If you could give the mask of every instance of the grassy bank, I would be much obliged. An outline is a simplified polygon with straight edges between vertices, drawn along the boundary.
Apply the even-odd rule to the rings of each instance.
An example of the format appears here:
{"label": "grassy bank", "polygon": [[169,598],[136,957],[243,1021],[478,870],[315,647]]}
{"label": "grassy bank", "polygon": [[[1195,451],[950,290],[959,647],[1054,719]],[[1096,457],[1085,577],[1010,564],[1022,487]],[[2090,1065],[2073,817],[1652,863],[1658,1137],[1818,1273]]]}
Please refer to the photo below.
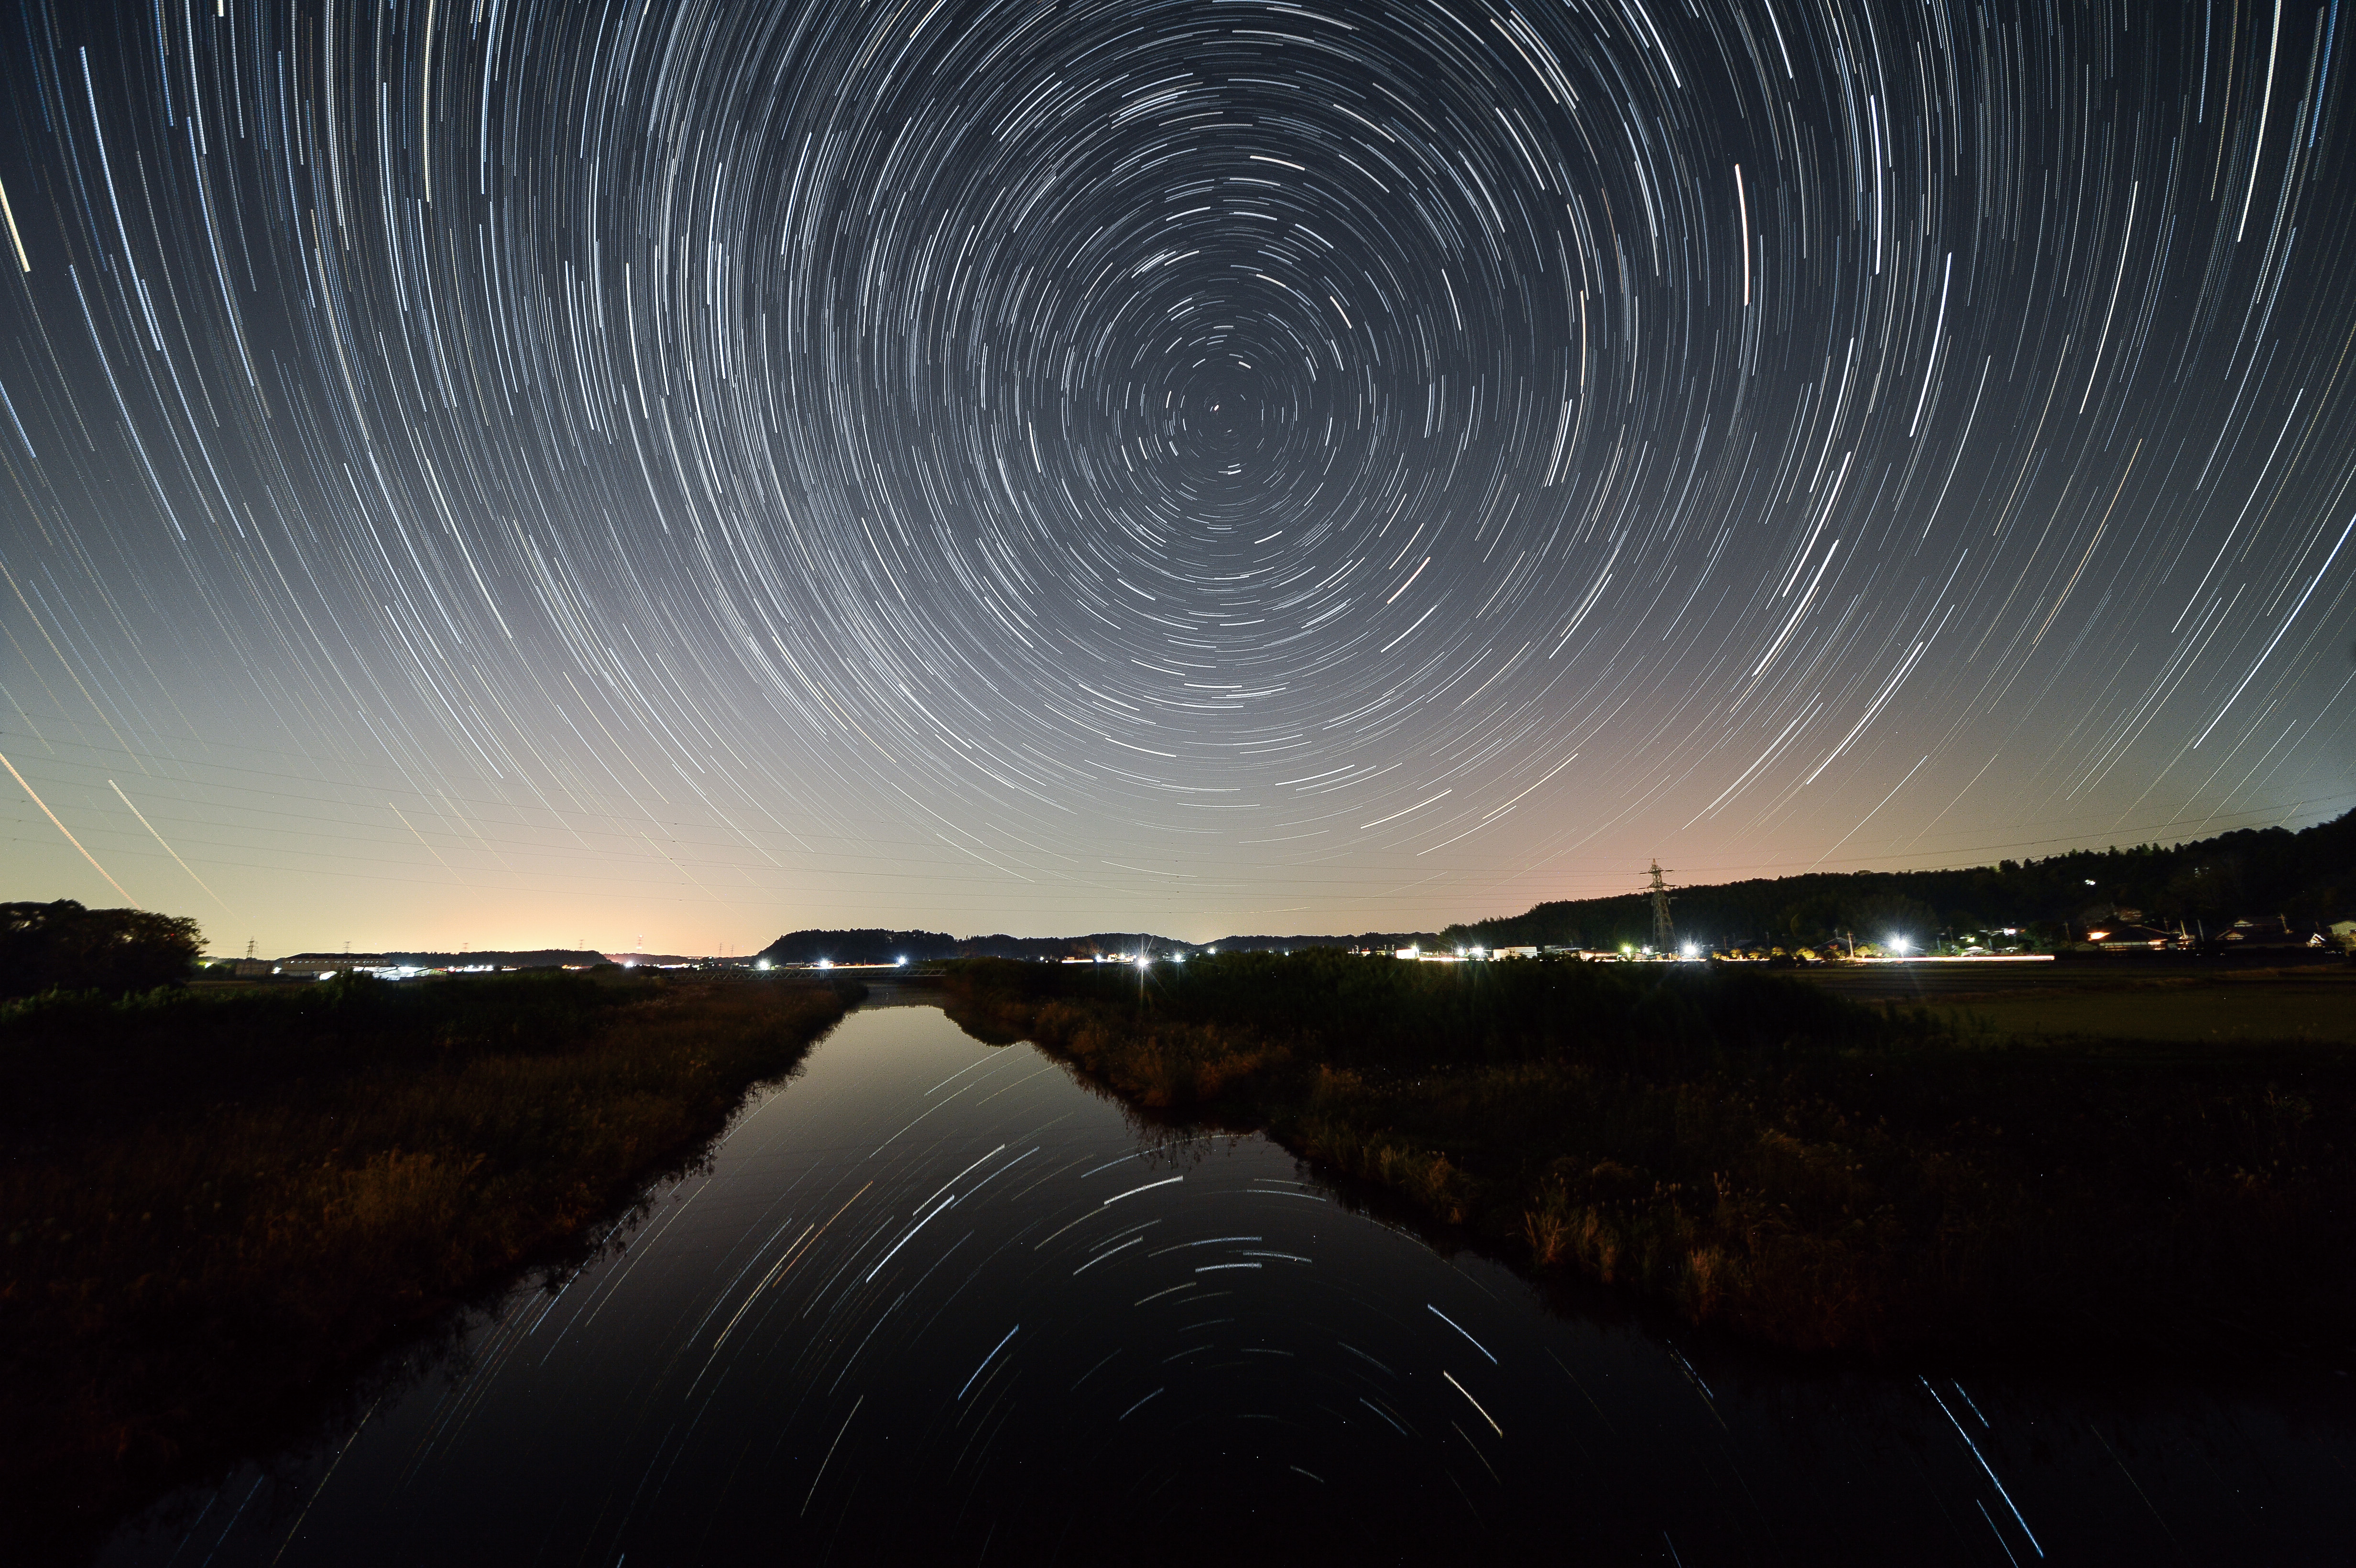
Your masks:
{"label": "grassy bank", "polygon": [[43,1554],[85,1541],[155,1489],[286,1427],[337,1375],[456,1298],[561,1243],[719,1129],[748,1084],[787,1070],[845,1006],[833,990],[752,983],[616,982],[574,975],[521,975],[396,987],[362,979],[210,996],[165,992],[116,1003],[55,995],[0,1009],[0,1506],[20,1542]]}
{"label": "grassy bank", "polygon": [[1751,970],[1536,961],[1446,967],[1318,953],[1290,957],[1246,954],[1159,967],[1141,987],[1133,972],[973,963],[950,974],[951,1014],[987,1033],[1032,1037],[1136,1104],[1265,1127],[1296,1150],[1384,1186],[1539,1270],[1569,1270],[1638,1292],[1687,1318],[1791,1349],[2233,1356],[2348,1339],[2356,1240],[2356,1065],[2345,1046],[2170,1044],[1958,1035],[1933,1014],[1866,1008],[1803,984]]}

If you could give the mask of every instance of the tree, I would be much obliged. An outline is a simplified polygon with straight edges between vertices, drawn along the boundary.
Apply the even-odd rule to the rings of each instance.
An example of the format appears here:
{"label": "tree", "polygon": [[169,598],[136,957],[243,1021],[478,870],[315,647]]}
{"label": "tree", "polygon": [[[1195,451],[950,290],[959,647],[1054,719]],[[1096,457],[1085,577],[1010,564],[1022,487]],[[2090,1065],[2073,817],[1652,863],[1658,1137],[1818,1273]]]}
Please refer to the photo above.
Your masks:
{"label": "tree", "polygon": [[72,899],[54,902],[0,902],[0,998],[25,997],[54,989],[94,989],[112,996],[183,981],[203,950],[202,935],[196,920],[130,909],[90,910]]}

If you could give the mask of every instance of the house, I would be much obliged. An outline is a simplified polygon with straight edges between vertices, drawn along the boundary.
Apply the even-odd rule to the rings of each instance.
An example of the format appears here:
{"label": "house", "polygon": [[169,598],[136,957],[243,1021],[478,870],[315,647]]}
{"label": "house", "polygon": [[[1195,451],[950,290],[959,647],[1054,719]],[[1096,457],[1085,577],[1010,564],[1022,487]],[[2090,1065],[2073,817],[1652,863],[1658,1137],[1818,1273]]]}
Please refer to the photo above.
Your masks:
{"label": "house", "polygon": [[2139,924],[2119,923],[2095,924],[2087,931],[2087,942],[2106,950],[2143,949],[2159,951],[2177,944],[2179,938],[2175,933]]}
{"label": "house", "polygon": [[2240,919],[2218,935],[2218,942],[2236,950],[2303,948],[2321,944],[2316,933],[2293,931],[2285,917],[2278,915],[2270,919]]}

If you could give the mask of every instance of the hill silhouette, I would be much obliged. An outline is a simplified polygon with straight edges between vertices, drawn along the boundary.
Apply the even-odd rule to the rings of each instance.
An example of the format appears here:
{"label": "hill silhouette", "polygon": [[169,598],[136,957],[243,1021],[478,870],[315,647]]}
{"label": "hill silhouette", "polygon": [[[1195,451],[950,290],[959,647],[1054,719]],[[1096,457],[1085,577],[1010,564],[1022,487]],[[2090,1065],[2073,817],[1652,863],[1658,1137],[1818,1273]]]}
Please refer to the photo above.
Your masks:
{"label": "hill silhouette", "polygon": [[[1812,874],[1677,889],[1673,910],[1679,934],[1712,946],[1818,944],[1837,932],[1854,932],[1861,942],[1901,934],[1914,941],[2010,927],[2052,941],[2083,935],[2088,923],[2131,918],[2210,936],[2239,919],[2282,921],[2299,931],[2356,914],[2356,810],[2305,829],[2245,829],[2173,846],[2148,844],[1956,869]],[[1617,897],[1543,902],[1520,914],[1450,926],[1441,940],[1464,945],[1612,948],[1653,940],[1649,896],[1633,891]]]}

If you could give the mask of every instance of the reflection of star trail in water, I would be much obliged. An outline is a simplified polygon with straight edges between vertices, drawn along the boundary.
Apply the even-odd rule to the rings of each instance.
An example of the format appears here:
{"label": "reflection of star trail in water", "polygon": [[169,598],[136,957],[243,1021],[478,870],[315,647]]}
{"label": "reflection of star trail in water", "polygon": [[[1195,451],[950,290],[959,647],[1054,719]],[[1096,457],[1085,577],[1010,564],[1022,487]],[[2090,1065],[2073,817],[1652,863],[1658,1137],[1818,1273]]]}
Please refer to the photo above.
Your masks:
{"label": "reflection of star trail in water", "polygon": [[[756,918],[1088,929],[1125,916],[1191,931],[1429,922],[1621,885],[1638,841],[1695,876],[1837,861],[1923,862],[2329,815],[2346,805],[2354,334],[2337,4],[2048,10],[1787,0],[1728,5],[948,1],[928,5],[305,4],[25,8],[9,41],[5,388],[7,752],[97,857],[148,902],[192,902],[179,853],[236,907],[272,906],[291,938],[366,895],[421,933],[469,918],[542,942],[552,919],[636,931],[635,903],[675,899],[680,944]],[[104,895],[48,823],[21,813],[12,851],[65,890]],[[136,768],[152,839],[103,784]]]}
{"label": "reflection of star trail in water", "polygon": [[261,1488],[248,1474],[119,1547],[115,1562],[280,1563],[819,1561],[1200,1562],[1665,1561],[1789,1563],[2116,1561],[2137,1541],[2208,1561],[2327,1557],[2351,1429],[2345,1410],[2285,1429],[2282,1399],[2225,1403],[2179,1392],[2114,1410],[2092,1396],[1746,1355],[1714,1341],[1549,1316],[1508,1273],[1366,1215],[1262,1138],[1139,1126],[1027,1047],[982,1048],[928,1008],[856,1014],[641,1221],[624,1248],[552,1293],[525,1289],[484,1317],[457,1376],[387,1400]]}

